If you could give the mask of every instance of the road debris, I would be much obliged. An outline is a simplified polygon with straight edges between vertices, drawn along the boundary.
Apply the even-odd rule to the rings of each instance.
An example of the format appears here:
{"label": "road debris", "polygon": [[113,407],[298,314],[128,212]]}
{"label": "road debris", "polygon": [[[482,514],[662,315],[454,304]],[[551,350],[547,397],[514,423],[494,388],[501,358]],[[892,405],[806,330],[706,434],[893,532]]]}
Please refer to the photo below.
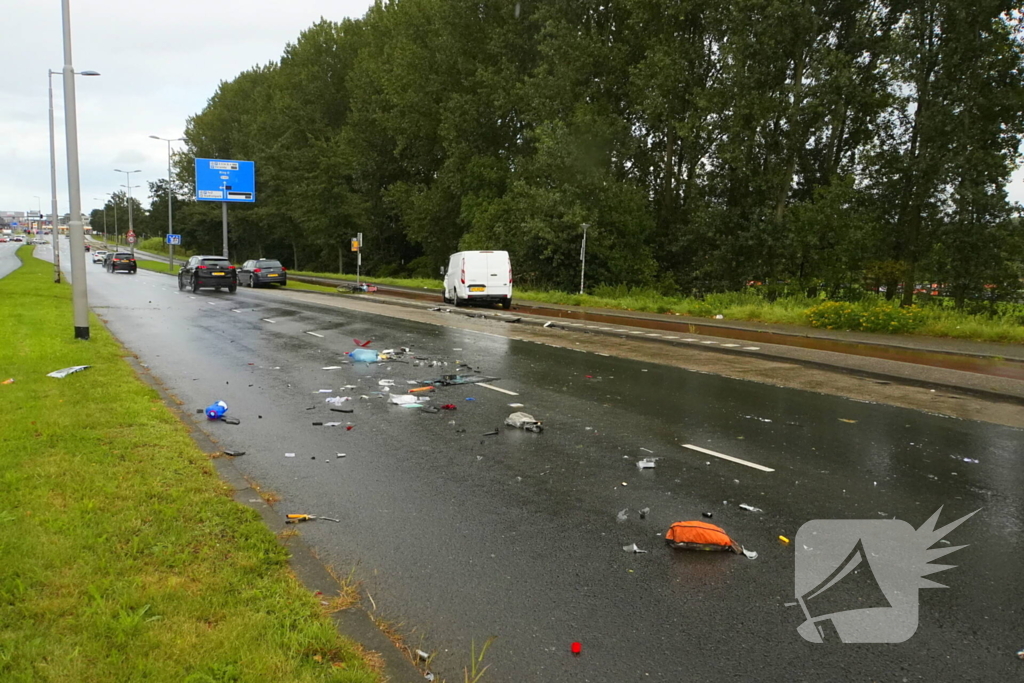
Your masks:
{"label": "road debris", "polygon": [[498,429],[495,429],[491,431],[483,434],[481,435],[484,436],[494,436],[499,434],[500,433]]}
{"label": "road debris", "polygon": [[380,354],[374,350],[362,348],[358,348],[354,350],[346,353],[354,362],[362,362],[369,363],[378,362],[380,359]]}
{"label": "road debris", "polygon": [[291,524],[295,524],[308,521],[321,520],[319,519],[340,523],[339,519],[325,517],[306,514],[286,514],[286,523]]}
{"label": "road debris", "polygon": [[331,404],[336,405],[340,405],[347,401],[352,400],[352,397],[348,396],[333,396],[326,399],[325,398],[325,402]]}
{"label": "road debris", "polygon": [[665,535],[666,542],[675,549],[713,551],[728,551],[738,554],[743,552],[742,546],[730,537],[724,530],[717,526],[706,522],[696,521],[680,521],[672,524]]}
{"label": "road debris", "polygon": [[441,406],[441,409],[446,410],[457,410],[457,406],[453,404],[449,403],[450,404],[445,404]]}
{"label": "road debris", "polygon": [[237,457],[245,455],[247,453],[244,451],[235,451],[226,449],[221,452],[225,455],[233,457]]}
{"label": "road debris", "polygon": [[582,644],[576,640],[575,642],[571,643],[570,649],[572,654],[576,656],[580,656],[582,649]]}
{"label": "road debris", "polygon": [[224,416],[228,409],[227,404],[223,401],[219,400],[204,409],[204,413],[209,420],[218,420]]}
{"label": "road debris", "polygon": [[520,408],[524,407],[524,404],[520,403],[511,403],[507,406],[514,408]]}
{"label": "road debris", "polygon": [[709,511],[702,512],[702,516],[709,519],[713,518],[713,513]]}
{"label": "road debris", "polygon": [[7,385],[13,384],[15,382],[14,378],[8,378],[0,383],[0,384]]}
{"label": "road debris", "polygon": [[743,503],[737,506],[744,510],[752,512],[763,512],[763,510],[759,508],[752,506],[748,504]]}
{"label": "road debris", "polygon": [[639,510],[639,515],[641,519],[645,519],[649,514],[650,512],[650,508],[646,507]]}
{"label": "road debris", "polygon": [[782,544],[786,545],[790,544],[790,539],[782,535],[778,535],[778,539]]}
{"label": "road debris", "polygon": [[506,425],[538,433],[542,431],[543,427],[540,422],[531,415],[523,412],[516,412],[509,415],[505,420]]}
{"label": "road debris", "polygon": [[350,408],[330,408],[329,411],[334,412],[350,414],[354,412],[354,409]]}
{"label": "road debris", "polygon": [[87,365],[83,365],[79,366],[73,366],[54,371],[47,374],[48,377],[63,378],[67,376],[84,370],[92,366]]}
{"label": "road debris", "polygon": [[635,554],[647,553],[650,551],[640,549],[635,543],[625,546],[623,546],[623,550],[627,552],[631,552]]}
{"label": "road debris", "polygon": [[622,523],[626,522],[628,519],[628,508],[622,510],[617,513],[616,518],[617,522]]}
{"label": "road debris", "polygon": [[969,458],[965,457],[961,459],[963,460],[963,462],[976,464],[980,463],[978,459]]}
{"label": "road debris", "polygon": [[317,393],[333,393],[333,389],[319,389]]}
{"label": "road debris", "polygon": [[227,424],[234,425],[239,425],[241,421],[237,418],[231,417],[221,417],[219,420]]}
{"label": "road debris", "polygon": [[426,661],[430,659],[430,655],[426,652],[422,650],[417,649],[415,652],[418,658],[423,661]]}
{"label": "road debris", "polygon": [[287,453],[287,451],[284,455],[286,456],[284,457],[292,458],[296,457],[296,454],[294,453]]}
{"label": "road debris", "polygon": [[327,371],[333,370],[342,369],[343,366],[327,366],[322,368],[322,370]]}
{"label": "road debris", "polygon": [[857,420],[841,418],[838,418],[838,420],[845,423],[854,424],[858,422]]}
{"label": "road debris", "polygon": [[650,458],[642,459],[636,463],[638,469],[652,469],[656,467],[656,459]]}
{"label": "road debris", "polygon": [[405,407],[420,407],[424,402],[429,401],[429,397],[420,397],[408,394],[394,394],[389,397],[389,403]]}
{"label": "road debris", "polygon": [[394,386],[395,382],[393,379],[381,379],[377,382],[379,386],[388,386],[386,387]]}

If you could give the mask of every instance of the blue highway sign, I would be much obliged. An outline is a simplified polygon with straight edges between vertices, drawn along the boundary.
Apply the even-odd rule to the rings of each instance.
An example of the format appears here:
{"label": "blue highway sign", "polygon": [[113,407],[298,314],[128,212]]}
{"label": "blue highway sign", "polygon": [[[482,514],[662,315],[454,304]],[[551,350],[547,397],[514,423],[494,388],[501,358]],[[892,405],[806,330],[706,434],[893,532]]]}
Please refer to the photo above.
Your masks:
{"label": "blue highway sign", "polygon": [[254,162],[249,161],[222,160],[195,158],[196,199],[200,201],[239,202],[255,202],[255,185]]}
{"label": "blue highway sign", "polygon": [[166,234],[166,244],[171,245],[181,245],[181,234]]}

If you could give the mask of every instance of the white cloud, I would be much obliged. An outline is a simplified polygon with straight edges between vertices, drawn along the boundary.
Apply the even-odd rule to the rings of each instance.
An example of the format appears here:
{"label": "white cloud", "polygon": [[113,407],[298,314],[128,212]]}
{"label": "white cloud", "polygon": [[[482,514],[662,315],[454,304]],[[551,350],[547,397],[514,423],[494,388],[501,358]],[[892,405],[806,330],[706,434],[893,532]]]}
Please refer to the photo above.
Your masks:
{"label": "white cloud", "polygon": [[[166,176],[166,145],[147,136],[180,137],[187,117],[200,111],[219,83],[255,65],[278,60],[288,42],[294,42],[300,32],[323,17],[333,20],[362,16],[372,0],[224,0],[214,3],[192,0],[169,3],[139,2],[135,0],[71,0],[73,61],[76,70],[98,70],[102,77],[77,77],[76,90],[83,209],[87,212],[100,204],[92,199],[116,190],[126,179],[112,170],[127,164],[144,171],[132,179],[143,186],[135,196],[147,195],[146,182]],[[40,195],[46,212],[50,197],[47,69],[60,70],[63,65],[60,2],[10,2],[0,10],[0,23],[5,27],[4,68],[0,70],[0,210],[34,210]],[[56,118],[59,211],[68,211],[61,75],[53,76]]]}

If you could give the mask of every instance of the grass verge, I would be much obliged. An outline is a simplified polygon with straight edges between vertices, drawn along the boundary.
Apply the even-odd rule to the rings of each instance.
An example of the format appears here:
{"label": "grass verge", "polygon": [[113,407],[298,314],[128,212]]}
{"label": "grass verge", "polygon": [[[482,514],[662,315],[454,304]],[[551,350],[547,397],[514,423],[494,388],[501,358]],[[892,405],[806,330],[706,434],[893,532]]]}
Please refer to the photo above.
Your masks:
{"label": "grass verge", "polygon": [[[49,264],[32,258],[30,247],[18,251],[24,266],[0,280],[0,338],[5,340],[2,376],[16,381],[0,386],[4,416],[4,436],[0,454],[0,620],[0,681],[302,681],[367,682],[380,680],[358,653],[359,647],[339,636],[317,600],[290,575],[286,552],[252,510],[235,503],[206,456],[192,442],[184,425],[165,407],[156,392],[140,381],[123,358],[125,351],[94,318],[89,342],[73,341],[69,286],[52,284]],[[93,367],[60,380],[45,375],[52,370],[84,363]]]}

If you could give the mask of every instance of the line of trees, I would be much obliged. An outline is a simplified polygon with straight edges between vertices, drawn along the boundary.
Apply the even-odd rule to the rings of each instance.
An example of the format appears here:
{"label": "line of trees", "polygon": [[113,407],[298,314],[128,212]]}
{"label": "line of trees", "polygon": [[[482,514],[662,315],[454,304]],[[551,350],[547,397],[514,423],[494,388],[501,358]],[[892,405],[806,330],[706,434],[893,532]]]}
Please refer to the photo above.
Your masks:
{"label": "line of trees", "polygon": [[[735,290],[754,280],[838,296],[851,287],[885,284],[891,297],[900,283],[943,282],[960,301],[988,290],[1010,295],[1024,274],[1024,228],[1005,190],[1019,157],[1024,124],[1024,38],[1020,0],[605,0],[395,0],[378,2],[359,20],[319,21],[286,47],[281,59],[221,83],[205,108],[186,123],[187,150],[176,158],[176,191],[190,198],[195,156],[256,161],[258,202],[252,207],[232,206],[232,250],[241,258],[266,254],[308,270],[349,268],[348,238],[363,231],[370,273],[430,275],[459,247],[510,250],[520,283],[571,289],[577,279],[582,224],[588,224],[588,280],[690,293]],[[219,206],[183,199],[176,220],[190,245],[218,252]]]}

